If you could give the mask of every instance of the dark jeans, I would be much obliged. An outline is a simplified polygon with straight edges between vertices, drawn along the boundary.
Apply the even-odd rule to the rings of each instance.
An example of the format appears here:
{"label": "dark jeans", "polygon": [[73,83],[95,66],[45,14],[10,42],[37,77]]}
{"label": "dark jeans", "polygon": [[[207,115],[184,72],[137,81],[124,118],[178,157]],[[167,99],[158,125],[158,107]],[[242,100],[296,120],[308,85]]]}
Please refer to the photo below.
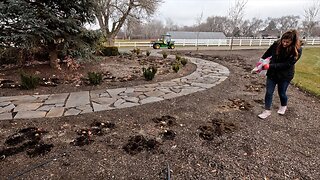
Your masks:
{"label": "dark jeans", "polygon": [[287,98],[286,92],[288,87],[290,83],[290,81],[278,81],[272,80],[269,78],[267,78],[266,86],[265,103],[265,109],[270,110],[271,108],[272,103],[273,95],[275,88],[276,85],[278,85],[278,93],[280,98],[281,106],[287,106],[288,96]]}

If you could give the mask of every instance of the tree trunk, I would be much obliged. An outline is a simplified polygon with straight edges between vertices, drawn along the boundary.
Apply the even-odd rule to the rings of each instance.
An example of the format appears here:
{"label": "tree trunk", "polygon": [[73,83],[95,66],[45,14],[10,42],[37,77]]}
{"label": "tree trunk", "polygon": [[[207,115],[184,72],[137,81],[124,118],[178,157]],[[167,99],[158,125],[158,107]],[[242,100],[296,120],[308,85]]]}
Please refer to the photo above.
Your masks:
{"label": "tree trunk", "polygon": [[111,35],[109,35],[104,39],[106,39],[107,45],[108,46],[114,46],[115,40],[115,36]]}
{"label": "tree trunk", "polygon": [[50,44],[49,47],[49,53],[50,63],[50,67],[55,69],[59,69],[60,65],[59,67],[58,60],[58,56],[57,45],[55,44]]}
{"label": "tree trunk", "polygon": [[230,46],[230,50],[232,51],[233,47],[233,43],[234,37],[232,34]]}
{"label": "tree trunk", "polygon": [[17,62],[18,66],[24,66],[25,65],[25,61],[24,50],[23,49],[19,49],[18,54],[18,58]]}

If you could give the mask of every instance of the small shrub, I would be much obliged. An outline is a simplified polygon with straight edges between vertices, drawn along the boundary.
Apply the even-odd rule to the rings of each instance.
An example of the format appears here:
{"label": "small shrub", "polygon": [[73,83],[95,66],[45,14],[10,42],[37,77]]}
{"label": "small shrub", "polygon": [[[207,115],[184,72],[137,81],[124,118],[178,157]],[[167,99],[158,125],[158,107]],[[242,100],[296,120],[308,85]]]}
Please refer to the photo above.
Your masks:
{"label": "small shrub", "polygon": [[141,52],[142,51],[138,48],[136,48],[136,53],[138,56]]}
{"label": "small shrub", "polygon": [[146,53],[147,56],[150,56],[151,52],[147,50]]}
{"label": "small shrub", "polygon": [[137,55],[141,54],[141,50],[138,48],[133,48],[135,49],[131,50],[132,53]]}
{"label": "small shrub", "polygon": [[179,71],[180,67],[180,63],[176,62],[172,65],[172,69],[177,73]]}
{"label": "small shrub", "polygon": [[101,84],[102,80],[102,73],[92,72],[88,72],[88,77],[90,84],[95,85]]}
{"label": "small shrub", "polygon": [[34,89],[39,85],[40,79],[41,78],[32,75],[28,75],[23,72],[20,74],[21,82],[21,88],[24,89],[28,90],[30,89]]}
{"label": "small shrub", "polygon": [[176,60],[179,61],[181,60],[181,56],[180,55],[176,55]]}
{"label": "small shrub", "polygon": [[168,55],[165,51],[163,53],[162,51],[163,58],[166,59]]}
{"label": "small shrub", "polygon": [[153,79],[157,71],[157,68],[153,66],[151,67],[141,69],[143,70],[143,75],[146,80],[149,81]]}
{"label": "small shrub", "polygon": [[111,46],[109,47],[102,46],[101,48],[100,46],[100,50],[103,56],[115,56],[119,55],[118,47]]}
{"label": "small shrub", "polygon": [[183,66],[185,66],[188,62],[189,61],[185,58],[182,58],[180,61]]}

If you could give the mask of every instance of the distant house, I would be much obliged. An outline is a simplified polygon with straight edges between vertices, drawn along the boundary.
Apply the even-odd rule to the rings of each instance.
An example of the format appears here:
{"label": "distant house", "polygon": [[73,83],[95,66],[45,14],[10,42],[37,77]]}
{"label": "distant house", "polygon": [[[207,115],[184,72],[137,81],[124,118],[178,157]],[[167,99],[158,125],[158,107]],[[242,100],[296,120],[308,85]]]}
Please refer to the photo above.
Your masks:
{"label": "distant house", "polygon": [[265,39],[276,39],[280,37],[281,32],[278,30],[264,30],[259,32],[257,37]]}
{"label": "distant house", "polygon": [[171,35],[171,39],[177,44],[193,44],[197,41],[199,45],[212,44],[217,44],[222,43],[220,44],[225,44],[227,40],[225,34],[222,32],[197,32],[179,31],[170,31],[166,33]]}

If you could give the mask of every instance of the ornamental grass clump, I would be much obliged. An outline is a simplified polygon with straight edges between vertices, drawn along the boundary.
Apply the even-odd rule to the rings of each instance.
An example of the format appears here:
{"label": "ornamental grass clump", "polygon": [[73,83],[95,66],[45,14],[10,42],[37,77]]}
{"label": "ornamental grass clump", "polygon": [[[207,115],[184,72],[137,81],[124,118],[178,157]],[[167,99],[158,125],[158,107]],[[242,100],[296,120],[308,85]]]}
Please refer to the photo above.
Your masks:
{"label": "ornamental grass clump", "polygon": [[138,55],[142,52],[141,51],[139,48],[135,48],[132,50],[132,54],[133,53],[137,55]]}
{"label": "ornamental grass clump", "polygon": [[151,52],[147,50],[146,53],[147,56],[150,56]]}
{"label": "ornamental grass clump", "polygon": [[28,90],[30,89],[34,89],[39,85],[40,79],[39,77],[31,75],[28,75],[23,72],[20,74],[21,82],[21,88],[24,89]]}
{"label": "ornamental grass clump", "polygon": [[181,58],[181,60],[180,61],[183,66],[185,66],[188,62],[189,61],[185,58]]}
{"label": "ornamental grass clump", "polygon": [[94,72],[88,72],[88,75],[89,83],[93,85],[97,85],[101,84],[103,78],[101,77],[103,77],[102,73]]}
{"label": "ornamental grass clump", "polygon": [[176,63],[172,64],[172,69],[175,70],[173,71],[177,73],[179,71],[180,67],[180,63],[178,62],[174,62]]}
{"label": "ornamental grass clump", "polygon": [[162,53],[163,57],[165,60],[168,56],[168,55],[165,51],[163,52]]}
{"label": "ornamental grass clump", "polygon": [[144,78],[148,81],[151,81],[154,77],[157,71],[157,68],[153,66],[152,67],[144,68],[142,68],[143,72],[143,74]]}

